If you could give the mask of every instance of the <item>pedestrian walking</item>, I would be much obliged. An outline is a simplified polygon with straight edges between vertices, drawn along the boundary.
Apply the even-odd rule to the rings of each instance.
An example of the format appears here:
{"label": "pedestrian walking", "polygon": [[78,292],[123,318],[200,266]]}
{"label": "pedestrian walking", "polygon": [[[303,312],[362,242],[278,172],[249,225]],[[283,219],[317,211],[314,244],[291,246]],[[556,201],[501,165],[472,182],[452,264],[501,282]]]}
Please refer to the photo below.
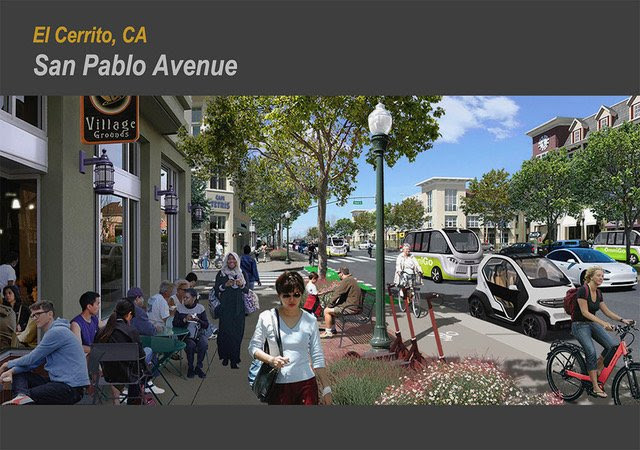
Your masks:
{"label": "pedestrian walking", "polygon": [[220,301],[218,336],[217,340],[219,357],[225,367],[231,362],[231,369],[237,369],[240,362],[240,349],[244,333],[245,321],[245,310],[243,294],[248,292],[245,279],[239,266],[239,259],[236,253],[230,251],[224,258],[222,267],[216,277],[214,289]]}
{"label": "pedestrian walking", "polygon": [[[319,404],[318,380],[322,387],[322,403],[329,406],[332,401],[331,390],[326,373],[324,356],[320,340],[318,325],[315,317],[300,308],[300,299],[304,291],[304,280],[297,272],[288,271],[279,276],[275,285],[281,305],[277,308],[261,313],[249,347],[250,354],[262,362],[280,370],[276,379],[273,392],[267,402],[271,405],[315,405]],[[277,340],[278,332],[282,345],[282,355],[280,355]],[[263,347],[266,339],[269,345],[269,353],[264,352]]]}
{"label": "pedestrian walking", "polygon": [[249,245],[245,245],[243,249],[244,254],[241,258],[241,263],[240,265],[247,284],[247,288],[253,290],[256,282],[257,282],[260,287],[262,284],[260,280],[258,271],[257,264],[251,253],[251,249]]}

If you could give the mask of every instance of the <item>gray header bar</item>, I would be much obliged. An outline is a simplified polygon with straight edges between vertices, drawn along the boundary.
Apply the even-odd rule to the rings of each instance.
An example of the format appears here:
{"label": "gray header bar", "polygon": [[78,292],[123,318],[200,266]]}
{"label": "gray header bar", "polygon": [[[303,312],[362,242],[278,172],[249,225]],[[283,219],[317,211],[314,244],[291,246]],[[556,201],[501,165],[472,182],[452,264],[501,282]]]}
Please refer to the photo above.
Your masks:
{"label": "gray header bar", "polygon": [[[96,91],[143,95],[178,94],[487,94],[623,95],[640,91],[640,1],[611,0],[604,2],[566,0],[544,1],[406,1],[345,0],[341,1],[177,1],[84,1],[0,0],[0,93],[9,94],[82,95]],[[135,27],[126,36],[135,37],[144,25],[147,43],[124,43],[122,33],[127,26]],[[70,44],[76,29],[88,43]],[[65,68],[68,75],[50,75],[56,71],[54,60],[60,60],[60,74]],[[48,43],[43,43],[46,26],[48,30]],[[55,43],[56,34],[65,42]]]}

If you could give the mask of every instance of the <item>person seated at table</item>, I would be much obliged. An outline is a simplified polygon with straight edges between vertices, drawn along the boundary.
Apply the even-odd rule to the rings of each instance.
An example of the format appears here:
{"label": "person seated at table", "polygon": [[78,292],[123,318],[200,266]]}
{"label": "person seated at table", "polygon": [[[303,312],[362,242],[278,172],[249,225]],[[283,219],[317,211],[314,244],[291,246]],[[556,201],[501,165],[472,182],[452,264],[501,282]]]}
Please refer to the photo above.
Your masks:
{"label": "person seated at table", "polygon": [[348,267],[340,267],[338,274],[341,281],[333,292],[328,305],[324,310],[325,326],[325,331],[320,338],[331,338],[336,332],[335,327],[335,316],[340,315],[345,308],[360,305],[362,292],[355,278],[351,275]]}
{"label": "person seated at table", "polygon": [[[55,404],[68,405],[77,403],[82,397],[85,387],[89,385],[89,381],[86,357],[80,342],[70,329],[69,321],[62,318],[55,319],[55,312],[54,305],[47,301],[40,301],[30,306],[32,320],[36,321],[36,326],[43,334],[42,339],[35,349],[26,355],[9,361],[0,366],[0,379],[4,382],[12,382],[12,390],[15,397],[5,404],[19,405],[31,403],[40,404]],[[48,375],[48,379],[32,372],[44,362]]]}
{"label": "person seated at table", "polygon": [[[178,306],[178,304],[182,304],[184,300],[185,291],[191,287],[189,282],[184,279],[179,279],[174,282],[175,288],[175,293],[171,297],[169,301],[169,306]],[[174,308],[171,315],[175,315],[175,310]]]}
{"label": "person seated at table", "polygon": [[12,308],[16,315],[16,332],[19,333],[25,329],[30,316],[28,307],[23,304],[20,297],[20,292],[17,286],[13,285],[9,286],[5,286],[2,290],[3,298],[3,304]]}
{"label": "person seated at table", "polygon": [[197,283],[198,279],[197,275],[193,272],[191,272],[186,275],[185,280],[190,283],[189,284],[190,288],[195,288],[195,287]]}
{"label": "person seated at table", "polygon": [[16,338],[16,314],[10,306],[0,304],[0,349],[9,348],[14,346]]}
{"label": "person seated at table", "polygon": [[169,298],[170,299],[174,288],[174,284],[167,280],[163,280],[160,285],[158,294],[156,294],[149,299],[148,306],[148,318],[155,327],[157,332],[161,332],[165,330],[166,321],[170,316]]}
{"label": "person seated at table", "polygon": [[101,325],[98,318],[101,302],[100,294],[96,292],[88,291],[81,295],[79,302],[82,312],[71,320],[70,328],[82,345],[85,353],[89,353],[100,325],[104,326],[104,321]]}
{"label": "person seated at table", "polygon": [[[177,305],[176,315],[173,320],[173,326],[177,328],[187,328],[189,332],[185,340],[186,346],[185,350],[187,357],[188,367],[187,378],[193,378],[196,374],[201,378],[205,378],[207,374],[202,370],[204,360],[208,346],[206,334],[209,324],[204,306],[197,301],[197,293],[194,289],[190,288],[185,291],[182,304]],[[197,363],[194,370],[194,356],[197,351],[198,356]]]}
{"label": "person seated at table", "polygon": [[[114,311],[110,316],[106,324],[98,333],[94,342],[103,343],[138,343],[138,348],[139,362],[137,363],[131,361],[125,362],[105,362],[101,363],[104,376],[106,381],[111,382],[123,382],[134,381],[139,379],[148,372],[146,361],[147,355],[143,349],[139,335],[136,329],[131,326],[131,320],[135,315],[135,305],[127,299],[117,301]],[[128,390],[127,404],[142,404],[142,392],[140,384],[129,384]]]}
{"label": "person seated at table", "polygon": [[21,333],[17,333],[18,346],[23,346],[29,348],[35,348],[37,345],[37,329],[35,321],[30,318],[25,328]]}
{"label": "person seated at table", "polygon": [[133,287],[128,290],[126,298],[132,302],[135,308],[135,314],[130,324],[137,330],[140,335],[150,336],[154,336],[157,332],[153,324],[150,320],[147,313],[144,308],[144,294],[141,288],[137,287]]}

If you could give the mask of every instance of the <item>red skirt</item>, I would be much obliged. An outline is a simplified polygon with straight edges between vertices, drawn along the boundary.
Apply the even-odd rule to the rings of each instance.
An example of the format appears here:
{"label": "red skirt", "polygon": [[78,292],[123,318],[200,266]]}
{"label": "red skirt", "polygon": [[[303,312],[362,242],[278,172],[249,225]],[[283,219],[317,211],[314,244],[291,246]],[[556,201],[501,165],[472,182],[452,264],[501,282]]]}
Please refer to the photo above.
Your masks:
{"label": "red skirt", "polygon": [[318,387],[315,376],[314,378],[298,382],[281,384],[275,383],[273,386],[274,392],[268,402],[269,405],[317,405],[319,402]]}
{"label": "red skirt", "polygon": [[309,294],[303,306],[304,310],[313,314],[317,317],[322,317],[323,313],[323,309],[320,303],[319,297],[317,295]]}

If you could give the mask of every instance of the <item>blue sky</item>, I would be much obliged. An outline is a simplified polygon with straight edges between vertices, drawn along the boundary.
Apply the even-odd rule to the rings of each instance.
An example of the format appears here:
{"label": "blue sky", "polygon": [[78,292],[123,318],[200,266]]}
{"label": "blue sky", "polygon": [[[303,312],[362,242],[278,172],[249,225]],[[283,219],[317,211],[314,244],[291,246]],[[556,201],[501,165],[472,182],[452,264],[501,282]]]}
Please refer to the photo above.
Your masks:
{"label": "blue sky", "polygon": [[[385,201],[394,203],[419,192],[416,183],[435,176],[470,177],[480,177],[489,170],[503,168],[512,174],[520,168],[522,161],[531,157],[532,141],[525,133],[556,116],[583,117],[596,113],[601,105],[612,105],[626,98],[622,96],[602,97],[598,96],[560,97],[531,96],[527,97],[444,97],[441,105],[445,110],[445,116],[439,120],[443,137],[435,142],[432,149],[419,155],[412,164],[404,157],[392,168],[385,167]],[[353,196],[375,196],[375,171],[361,158],[358,162],[359,171]],[[351,217],[350,211],[354,209],[371,209],[375,207],[373,199],[363,199],[363,205],[353,205],[353,199],[342,208],[333,204],[327,206],[327,219],[333,224],[338,218]],[[291,238],[305,235],[308,228],[317,224],[317,208],[312,208],[291,224]]]}

